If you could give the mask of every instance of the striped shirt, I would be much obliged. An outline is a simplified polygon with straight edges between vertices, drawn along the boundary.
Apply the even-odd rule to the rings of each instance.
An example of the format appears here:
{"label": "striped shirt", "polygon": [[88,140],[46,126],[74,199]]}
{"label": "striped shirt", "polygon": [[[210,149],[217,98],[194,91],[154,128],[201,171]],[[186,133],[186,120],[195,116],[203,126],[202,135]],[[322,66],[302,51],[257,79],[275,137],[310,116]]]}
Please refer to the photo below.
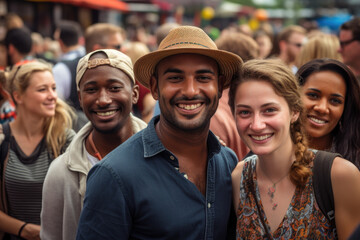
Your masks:
{"label": "striped shirt", "polygon": [[[53,158],[47,148],[45,139],[44,137],[30,156],[26,156],[21,149],[12,135],[10,141],[10,147],[8,160],[5,171],[5,184],[8,206],[8,215],[23,221],[26,222],[40,225],[40,216],[42,205],[42,193],[43,183],[50,164]],[[72,139],[74,132],[72,131],[67,133],[67,141],[62,152],[64,151]],[[12,240],[21,238],[15,236],[11,236]]]}

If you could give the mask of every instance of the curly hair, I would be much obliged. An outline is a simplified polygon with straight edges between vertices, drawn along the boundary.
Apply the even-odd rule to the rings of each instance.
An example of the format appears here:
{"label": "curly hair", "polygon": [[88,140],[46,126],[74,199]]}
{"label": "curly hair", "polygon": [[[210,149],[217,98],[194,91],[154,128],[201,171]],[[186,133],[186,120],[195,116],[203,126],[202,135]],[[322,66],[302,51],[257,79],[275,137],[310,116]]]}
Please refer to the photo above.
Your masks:
{"label": "curly hair", "polygon": [[[56,100],[55,115],[47,118],[43,127],[45,135],[47,145],[50,150],[55,158],[61,154],[62,148],[66,142],[67,132],[72,126],[72,118],[75,114],[71,107],[59,98]],[[31,77],[33,73],[37,72],[41,72],[48,71],[52,73],[51,65],[42,62],[36,61],[32,61],[19,66],[13,69],[10,73],[8,77],[8,88],[15,105],[17,104],[13,94],[16,90],[20,94],[24,93],[29,86]]]}
{"label": "curly hair", "polygon": [[[344,80],[346,84],[346,95],[344,109],[342,116],[336,126],[331,133],[333,141],[330,151],[340,153],[344,158],[349,160],[353,163],[360,169],[360,130],[359,126],[360,118],[360,86],[358,81],[351,70],[342,62],[332,59],[328,59],[316,59],[309,62],[302,66],[298,71],[296,75],[300,86],[303,86],[306,82],[310,75],[318,72],[329,71],[339,74]],[[347,127],[342,127],[345,123]]]}
{"label": "curly hair", "polygon": [[290,171],[290,178],[293,183],[298,186],[304,186],[311,173],[310,165],[314,156],[313,152],[308,150],[307,139],[303,125],[304,117],[303,105],[301,99],[300,88],[293,73],[289,67],[279,60],[273,59],[266,60],[252,60],[245,62],[237,78],[233,79],[230,86],[229,95],[229,105],[234,115],[235,115],[235,100],[237,88],[241,83],[249,81],[264,81],[271,84],[274,90],[277,94],[285,99],[289,107],[290,111],[299,113],[299,119],[290,125],[290,135],[295,147],[295,153],[296,159],[292,165]]}

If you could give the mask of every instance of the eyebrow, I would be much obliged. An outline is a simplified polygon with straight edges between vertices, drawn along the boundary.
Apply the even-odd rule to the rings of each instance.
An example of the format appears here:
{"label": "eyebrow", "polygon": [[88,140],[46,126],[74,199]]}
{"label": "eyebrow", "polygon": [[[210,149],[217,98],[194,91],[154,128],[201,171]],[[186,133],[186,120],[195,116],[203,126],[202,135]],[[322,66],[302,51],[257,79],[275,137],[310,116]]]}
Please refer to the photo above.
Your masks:
{"label": "eyebrow", "polygon": [[[117,83],[124,84],[124,82],[117,79],[107,79],[106,82],[109,83]],[[89,85],[96,84],[99,82],[96,80],[91,80],[93,81],[89,81],[85,83],[84,82],[84,86]]]}
{"label": "eyebrow", "polygon": [[[273,105],[279,106],[279,104],[274,102],[269,102],[271,103],[266,103],[260,106],[262,108],[267,107]],[[249,105],[241,104],[237,104],[235,107],[239,108],[237,107],[251,108]]]}
{"label": "eyebrow", "polygon": [[[345,98],[343,95],[335,93],[334,93],[330,95],[332,96],[342,98],[346,99]],[[309,88],[306,90],[310,90],[320,93],[322,92],[318,89],[314,88]]]}
{"label": "eyebrow", "polygon": [[[185,72],[181,70],[176,68],[170,68],[166,70],[163,74],[165,75],[167,73],[183,73]],[[199,70],[198,70],[194,73],[200,74],[209,73],[214,75],[216,74],[212,71],[208,69],[201,69]]]}

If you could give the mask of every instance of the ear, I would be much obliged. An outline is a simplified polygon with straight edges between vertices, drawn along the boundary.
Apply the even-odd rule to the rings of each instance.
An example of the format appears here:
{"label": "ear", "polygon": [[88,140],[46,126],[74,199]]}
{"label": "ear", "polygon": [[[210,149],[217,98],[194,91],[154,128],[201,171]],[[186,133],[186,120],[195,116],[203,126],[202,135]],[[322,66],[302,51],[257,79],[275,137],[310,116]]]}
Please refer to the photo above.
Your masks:
{"label": "ear", "polygon": [[159,99],[158,86],[158,82],[156,78],[154,77],[156,76],[152,76],[150,80],[150,90],[152,95],[155,100],[158,100]]}
{"label": "ear", "polygon": [[287,45],[287,42],[285,40],[281,40],[279,43],[279,49],[285,49]]}
{"label": "ear", "polygon": [[133,105],[137,103],[139,98],[139,86],[136,84],[135,84],[132,89],[132,103]]}
{"label": "ear", "polygon": [[223,88],[224,88],[224,84],[226,79],[224,75],[219,75],[218,82],[218,90],[219,100],[222,96]]}
{"label": "ear", "polygon": [[81,95],[80,91],[77,91],[79,103],[80,103],[80,106],[83,110],[82,104]]}
{"label": "ear", "polygon": [[16,104],[22,104],[23,103],[21,94],[20,94],[16,91],[13,92],[13,97]]}
{"label": "ear", "polygon": [[92,46],[92,51],[99,50],[99,49],[103,49],[103,47],[99,44],[97,43]]}
{"label": "ear", "polygon": [[11,44],[9,44],[8,51],[8,52],[11,56],[14,52],[15,51],[16,51],[15,47]]}
{"label": "ear", "polygon": [[292,115],[291,119],[291,123],[293,123],[297,121],[299,117],[300,113],[301,112],[293,112]]}

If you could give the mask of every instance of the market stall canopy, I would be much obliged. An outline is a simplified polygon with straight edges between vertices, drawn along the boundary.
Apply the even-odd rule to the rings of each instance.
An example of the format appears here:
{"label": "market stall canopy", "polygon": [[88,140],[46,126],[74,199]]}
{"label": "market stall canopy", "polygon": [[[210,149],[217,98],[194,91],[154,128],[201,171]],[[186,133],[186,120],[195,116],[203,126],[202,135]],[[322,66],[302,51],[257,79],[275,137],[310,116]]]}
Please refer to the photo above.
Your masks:
{"label": "market stall canopy", "polygon": [[34,2],[56,2],[66,4],[76,5],[76,6],[92,8],[97,9],[111,9],[121,11],[129,11],[128,6],[125,2],[118,0],[68,0],[31,0]]}

